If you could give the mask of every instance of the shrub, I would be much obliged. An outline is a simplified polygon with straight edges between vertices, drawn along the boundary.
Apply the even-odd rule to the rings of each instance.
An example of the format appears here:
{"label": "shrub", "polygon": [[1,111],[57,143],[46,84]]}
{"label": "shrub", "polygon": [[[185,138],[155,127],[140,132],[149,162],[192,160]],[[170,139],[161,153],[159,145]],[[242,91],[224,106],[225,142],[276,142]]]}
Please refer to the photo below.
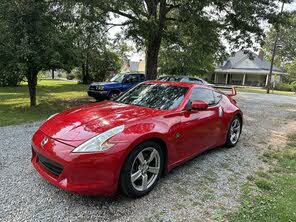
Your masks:
{"label": "shrub", "polygon": [[296,81],[295,81],[291,83],[292,88],[292,92],[293,90],[296,94]]}
{"label": "shrub", "polygon": [[68,73],[70,74],[67,74],[67,79],[69,80],[73,80],[75,77],[76,76],[72,73]]}
{"label": "shrub", "polygon": [[277,83],[275,87],[276,90],[285,91],[292,91],[292,84],[286,83]]}

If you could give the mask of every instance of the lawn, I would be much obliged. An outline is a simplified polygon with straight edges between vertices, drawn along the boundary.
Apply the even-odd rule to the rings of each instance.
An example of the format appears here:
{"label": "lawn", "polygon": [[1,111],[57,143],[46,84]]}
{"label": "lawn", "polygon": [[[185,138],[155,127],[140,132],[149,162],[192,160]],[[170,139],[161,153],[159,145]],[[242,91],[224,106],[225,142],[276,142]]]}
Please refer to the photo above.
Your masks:
{"label": "lawn", "polygon": [[242,199],[242,207],[234,214],[230,217],[229,221],[251,222],[255,221],[266,222],[277,222],[296,221],[296,134],[294,134],[289,136],[289,141],[286,148],[280,151],[275,152],[265,153],[263,160],[270,164],[271,166],[270,170],[266,172],[257,172],[256,176],[248,176],[249,182],[244,187],[244,195]]}
{"label": "lawn", "polygon": [[46,119],[54,113],[62,111],[68,108],[93,101],[87,96],[87,86],[79,84],[73,81],[53,80],[39,80],[37,88],[37,107],[29,107],[29,96],[27,84],[24,83],[17,87],[0,87],[0,126],[2,126],[25,123]]}
{"label": "lawn", "polygon": [[[266,89],[260,88],[251,88],[243,87],[240,87],[236,88],[238,92],[246,92],[259,93],[266,94]],[[272,94],[283,95],[292,96],[296,96],[296,93],[294,92],[282,91],[275,90],[271,91]]]}

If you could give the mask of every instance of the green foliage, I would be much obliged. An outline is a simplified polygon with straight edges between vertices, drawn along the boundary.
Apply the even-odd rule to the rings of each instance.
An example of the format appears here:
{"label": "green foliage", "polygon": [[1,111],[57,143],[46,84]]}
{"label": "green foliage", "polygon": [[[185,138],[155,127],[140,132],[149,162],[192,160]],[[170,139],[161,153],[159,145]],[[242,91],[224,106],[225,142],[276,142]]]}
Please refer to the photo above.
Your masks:
{"label": "green foliage", "polygon": [[[107,47],[107,41],[103,24],[105,16],[99,10],[95,10],[90,6],[89,1],[85,1],[81,4],[74,1],[22,0],[18,1],[9,0],[0,2],[0,30],[1,34],[0,55],[1,59],[0,64],[0,85],[15,85],[25,76],[28,82],[31,104],[32,106],[36,105],[36,93],[37,75],[41,70],[56,69],[63,69],[69,72],[76,67],[82,67],[85,82],[89,82],[89,71],[96,70],[99,65],[105,69],[118,68],[118,65],[107,60],[98,64],[106,53],[109,54]],[[99,75],[103,75],[101,71]]]}
{"label": "green foliage", "polygon": [[292,92],[293,90],[296,94],[296,81],[295,81],[291,83],[292,87]]}
{"label": "green foliage", "polygon": [[4,67],[0,69],[0,87],[5,86],[15,86],[19,85],[19,84],[23,78],[23,76],[18,70],[11,68]]}
{"label": "green foliage", "polygon": [[[0,67],[6,67],[3,69],[7,73],[24,75],[27,79],[29,88],[31,105],[36,105],[36,92],[37,76],[39,71],[52,68],[53,66],[64,68],[61,64],[67,64],[62,60],[67,57],[66,52],[69,45],[68,42],[69,39],[65,37],[65,30],[64,23],[60,22],[59,18],[62,7],[59,3],[53,1],[39,0],[23,0],[17,1],[10,0],[6,1],[1,1],[0,8],[1,15],[0,20],[1,40],[6,40],[1,42],[1,63]],[[16,66],[18,68],[18,72],[13,72]]]}
{"label": "green foliage", "polygon": [[296,56],[295,59],[291,62],[293,63],[289,63],[285,65],[285,68],[288,74],[288,82],[295,81],[296,81]]}
{"label": "green foliage", "polygon": [[293,89],[293,88],[292,84],[280,82],[281,83],[276,83],[275,89],[277,90],[284,91],[292,91]]}
{"label": "green foliage", "polygon": [[224,49],[219,39],[218,30],[218,25],[210,22],[202,28],[195,24],[199,24],[200,23],[196,22],[190,26],[183,26],[183,24],[174,27],[175,37],[174,42],[166,41],[161,49],[160,53],[159,70],[160,74],[177,75],[188,75],[192,76],[201,75],[214,70],[215,66],[215,61],[219,61],[221,57],[221,53],[223,54]]}
{"label": "green foliage", "polygon": [[[97,52],[90,53],[90,57],[88,61],[88,72],[89,72],[88,76],[88,80],[89,82],[94,81],[104,81],[108,75],[110,73],[117,72],[120,70],[121,66],[121,61],[117,54],[113,52],[109,51],[106,51],[101,54]],[[82,71],[82,69],[75,70],[75,74],[76,78],[82,82],[84,77]]]}
{"label": "green foliage", "polygon": [[106,76],[107,75],[111,72],[117,72],[120,70],[121,66],[121,61],[117,54],[113,52],[109,51],[105,51],[102,55],[97,54],[91,57],[92,60],[91,61],[92,66],[91,67],[93,71],[91,72],[92,76],[93,77],[91,77],[93,81],[104,81]]}
{"label": "green foliage", "polygon": [[272,188],[272,184],[270,180],[263,178],[259,178],[261,179],[257,179],[255,183],[260,189],[267,190],[271,190]]}
{"label": "green foliage", "polygon": [[258,221],[263,222],[267,222],[271,221],[275,222],[296,221],[295,207],[296,199],[295,185],[296,181],[296,134],[289,135],[287,147],[281,151],[274,152],[269,158],[270,163],[277,161],[276,166],[267,174],[263,172],[258,172],[254,181],[249,181],[244,187],[244,193],[242,201],[242,205],[238,212],[235,213],[230,216],[229,221],[252,222]]}
{"label": "green foliage", "polygon": [[[295,49],[296,41],[296,12],[292,12],[290,13],[286,13],[282,16],[281,23],[278,23],[270,29],[265,40],[264,48],[266,52],[268,57],[271,57],[271,53],[273,48],[277,30],[279,31],[279,38],[275,61],[276,60],[276,65],[283,65],[287,62],[291,62],[295,60],[296,58],[296,53]],[[294,66],[293,70],[294,74],[294,77],[296,77],[295,72],[296,74],[296,70]],[[289,75],[291,72],[292,74],[291,69]]]}
{"label": "green foliage", "polygon": [[[223,36],[235,45],[240,47],[252,45],[254,39],[259,41],[262,40],[263,31],[260,25],[262,20],[268,20],[274,14],[276,7],[275,2],[271,0],[252,0],[246,1],[236,0],[228,1],[224,0],[220,1],[211,1],[207,0],[195,1],[188,0],[178,1],[170,1],[166,0],[154,1],[138,0],[140,1],[129,0],[125,1],[119,0],[110,0],[106,1],[91,1],[95,8],[103,11],[109,16],[124,17],[122,24],[108,24],[111,26],[125,26],[124,33],[124,38],[131,39],[136,43],[139,49],[146,48],[146,74],[148,79],[153,79],[157,77],[158,59],[161,45],[165,51],[164,55],[177,52],[182,58],[179,60],[184,61],[196,59],[201,66],[200,70],[209,69],[212,58],[216,54],[209,51],[210,55],[203,53],[207,50],[197,53],[198,45],[179,45],[179,35],[178,31],[180,27],[188,32],[183,38],[182,42],[200,43],[214,45],[211,49],[216,48],[217,36]],[[188,62],[190,73],[197,68],[192,66],[193,62]],[[162,68],[166,70],[169,66],[164,66],[162,61]],[[193,56],[193,58],[184,53],[186,51]],[[189,41],[185,41],[186,36],[190,36]],[[210,38],[204,43],[205,36]],[[171,56],[172,62],[177,59]],[[192,36],[188,31],[193,30]],[[195,49],[190,49],[191,46],[196,47]],[[183,30],[179,31],[183,33]]]}

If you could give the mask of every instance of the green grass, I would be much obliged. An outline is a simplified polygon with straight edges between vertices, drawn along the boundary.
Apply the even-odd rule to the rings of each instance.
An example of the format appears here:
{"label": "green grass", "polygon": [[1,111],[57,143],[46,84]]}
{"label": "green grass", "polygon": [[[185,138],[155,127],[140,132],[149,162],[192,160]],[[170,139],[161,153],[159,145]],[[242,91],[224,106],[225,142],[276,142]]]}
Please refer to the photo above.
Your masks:
{"label": "green grass", "polygon": [[62,111],[68,108],[89,102],[91,100],[87,96],[87,85],[80,85],[73,81],[53,80],[39,80],[37,88],[37,107],[30,107],[28,88],[26,82],[17,87],[0,87],[0,126],[12,125],[36,121],[45,119],[54,113]]}
{"label": "green grass", "polygon": [[255,221],[266,222],[277,222],[296,221],[296,134],[289,136],[289,140],[286,148],[282,151],[270,153],[264,157],[268,159],[271,165],[276,159],[277,163],[273,166],[269,172],[257,172],[254,180],[250,180],[243,188],[244,194],[242,198],[242,205],[238,212],[235,213],[229,217],[229,221],[251,222]]}
{"label": "green grass", "polygon": [[[237,87],[239,88],[236,88],[238,92],[248,92],[257,93],[266,94],[266,89],[260,88],[253,88],[241,87],[243,88]],[[292,96],[296,96],[296,93],[294,92],[282,91],[275,90],[271,91],[272,94],[283,95]]]}

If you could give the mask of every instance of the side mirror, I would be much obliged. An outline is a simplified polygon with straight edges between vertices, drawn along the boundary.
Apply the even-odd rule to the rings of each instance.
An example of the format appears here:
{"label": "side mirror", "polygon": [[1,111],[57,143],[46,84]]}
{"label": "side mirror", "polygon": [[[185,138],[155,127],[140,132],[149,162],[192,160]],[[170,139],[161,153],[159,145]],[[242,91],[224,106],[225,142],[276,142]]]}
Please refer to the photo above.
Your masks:
{"label": "side mirror", "polygon": [[208,108],[208,104],[203,101],[199,100],[196,100],[192,102],[191,105],[191,109],[194,110],[206,110]]}

